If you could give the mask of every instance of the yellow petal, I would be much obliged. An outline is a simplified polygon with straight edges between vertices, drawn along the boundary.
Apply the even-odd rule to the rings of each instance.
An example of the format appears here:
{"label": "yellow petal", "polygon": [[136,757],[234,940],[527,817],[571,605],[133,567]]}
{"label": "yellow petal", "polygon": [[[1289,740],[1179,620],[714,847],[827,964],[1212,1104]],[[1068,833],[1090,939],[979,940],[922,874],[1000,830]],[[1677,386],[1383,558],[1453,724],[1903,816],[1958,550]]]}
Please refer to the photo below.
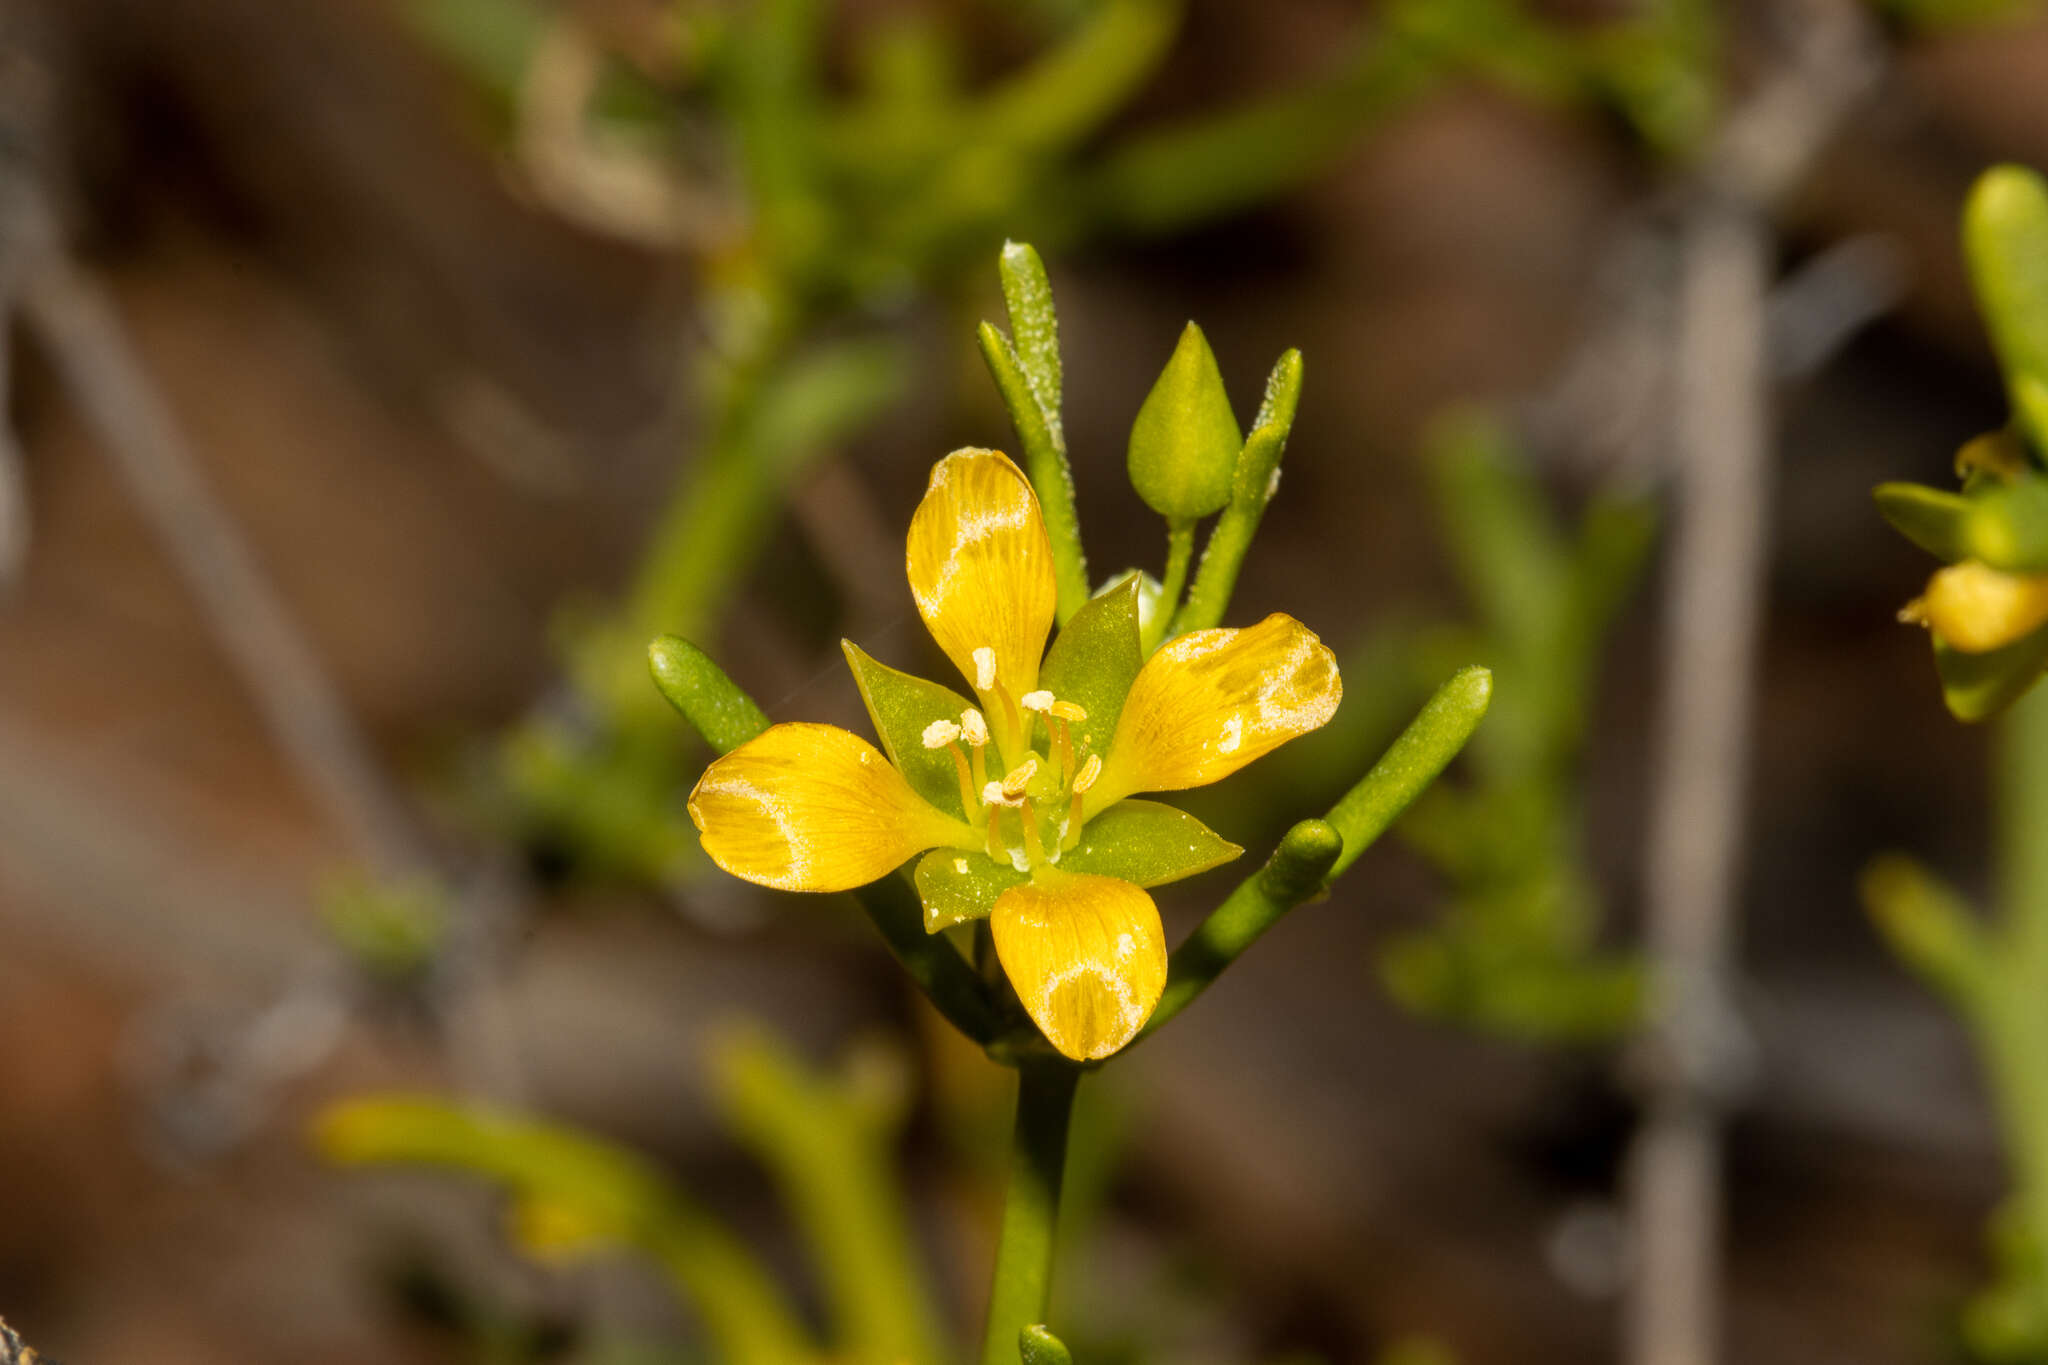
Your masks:
{"label": "yellow petal", "polygon": [[827,724],[780,723],[713,762],[692,793],[687,806],[709,856],[721,869],[752,882],[784,890],[822,892],[852,889],[880,878],[917,853],[947,843],[975,849],[981,843],[970,828],[926,803],[880,752],[854,734]]}
{"label": "yellow petal", "polygon": [[[1055,611],[1056,587],[1050,542],[1035,493],[1021,471],[1001,452],[965,448],[936,463],[926,492],[913,517],[907,543],[907,572],[917,607],[933,637],[970,683],[978,682],[974,651],[993,649],[998,679],[1013,699],[1033,689]],[[992,694],[976,685],[986,710]]]}
{"label": "yellow petal", "polygon": [[1113,877],[1062,873],[1046,866],[1035,871],[1032,882],[1005,891],[996,901],[989,920],[999,960],[1028,1013],[1054,1047],[1072,1060],[1096,1060],[1113,1054],[1132,1039],[1150,1016],[1162,993],[1168,968],[1163,929],[1156,906],[1145,890]]}
{"label": "yellow petal", "polygon": [[1924,595],[1911,603],[1900,613],[1903,619],[1929,626],[1955,650],[1970,653],[1988,652],[2015,642],[2048,622],[2048,575],[2029,576],[2006,573],[1975,561],[1966,561],[1935,572]]}
{"label": "yellow petal", "polygon": [[1289,616],[1276,614],[1250,628],[1202,630],[1180,636],[1160,647],[1140,670],[1125,703],[1091,802],[1099,809],[1135,792],[1185,789],[1217,781],[1288,740],[1318,728],[1332,718],[1343,692],[1334,656],[1311,631]]}

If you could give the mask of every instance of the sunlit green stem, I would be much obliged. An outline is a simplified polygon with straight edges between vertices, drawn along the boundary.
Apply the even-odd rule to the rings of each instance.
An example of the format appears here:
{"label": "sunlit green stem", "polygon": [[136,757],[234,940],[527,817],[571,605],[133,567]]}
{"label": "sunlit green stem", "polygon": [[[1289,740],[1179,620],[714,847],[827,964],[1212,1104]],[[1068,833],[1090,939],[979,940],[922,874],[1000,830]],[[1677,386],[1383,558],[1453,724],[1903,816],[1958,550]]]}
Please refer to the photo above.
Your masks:
{"label": "sunlit green stem", "polygon": [[1067,1152],[1068,1129],[1079,1071],[1065,1062],[1034,1060],[1021,1065],[1008,1186],[981,1360],[983,1365],[1020,1365],[1020,1333],[1046,1319],[1052,1284],[1056,1226]]}
{"label": "sunlit green stem", "polygon": [[1188,599],[1173,613],[1166,637],[1220,625],[1231,598],[1240,570],[1267,507],[1276,491],[1279,466],[1299,403],[1303,362],[1298,350],[1289,350],[1280,357],[1270,374],[1260,408],[1235,466],[1231,498],[1211,531]]}
{"label": "sunlit green stem", "polygon": [[[2048,693],[2038,689],[2015,706],[2002,724],[1999,779],[1999,852],[2004,951],[1981,1004],[1980,1025],[2020,1205],[2037,1247],[2048,1248],[2048,1060],[2048,866]],[[2039,1301],[2048,1306],[2048,1260],[2036,1258]]]}
{"label": "sunlit green stem", "polygon": [[1321,820],[1302,821],[1290,830],[1265,866],[1237,888],[1170,957],[1167,987],[1140,1037],[1149,1036],[1187,1006],[1268,929],[1291,909],[1320,893],[1390,826],[1461,750],[1485,714],[1491,695],[1491,673],[1474,665],[1460,671],[1438,691],[1362,780]]}
{"label": "sunlit green stem", "polygon": [[1178,607],[1186,582],[1193,555],[1197,522],[1192,519],[1170,521],[1168,528],[1168,552],[1158,613],[1144,633],[1143,646],[1147,653],[1159,642]]}

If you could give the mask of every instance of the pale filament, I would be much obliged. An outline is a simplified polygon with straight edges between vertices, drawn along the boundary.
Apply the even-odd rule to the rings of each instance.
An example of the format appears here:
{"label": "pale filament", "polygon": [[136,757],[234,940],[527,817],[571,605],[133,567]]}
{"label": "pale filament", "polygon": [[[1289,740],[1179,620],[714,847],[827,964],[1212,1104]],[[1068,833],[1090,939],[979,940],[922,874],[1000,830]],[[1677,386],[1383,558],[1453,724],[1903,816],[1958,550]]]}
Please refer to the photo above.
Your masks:
{"label": "pale filament", "polygon": [[963,814],[972,825],[980,815],[980,804],[975,798],[976,789],[972,776],[969,761],[957,742],[963,730],[958,723],[942,719],[931,723],[923,732],[923,743],[926,749],[935,750],[942,747],[949,750],[955,766],[960,786]]}

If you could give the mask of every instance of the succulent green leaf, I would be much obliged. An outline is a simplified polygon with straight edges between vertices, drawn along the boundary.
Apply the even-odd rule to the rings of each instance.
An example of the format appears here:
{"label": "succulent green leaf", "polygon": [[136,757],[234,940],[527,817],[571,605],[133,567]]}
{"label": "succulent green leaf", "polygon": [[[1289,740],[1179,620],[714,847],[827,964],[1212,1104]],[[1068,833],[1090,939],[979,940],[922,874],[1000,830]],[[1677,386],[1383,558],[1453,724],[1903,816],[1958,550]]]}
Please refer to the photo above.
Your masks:
{"label": "succulent green leaf", "polygon": [[748,695],[733,682],[703,650],[678,636],[664,635],[648,645],[649,666],[655,682],[664,697],[681,713],[720,754],[725,753],[768,729],[769,720]]}
{"label": "succulent green leaf", "polygon": [[924,854],[912,875],[923,907],[926,932],[931,934],[952,925],[986,917],[1000,894],[1028,880],[1028,875],[981,853],[939,848]]}
{"label": "succulent green leaf", "polygon": [[1859,881],[1863,903],[1894,952],[1933,986],[1959,1003],[1970,1003],[1987,983],[1995,959],[1992,945],[1987,942],[1980,917],[1962,893],[1911,858],[1893,854],[1871,861]]}
{"label": "succulent green leaf", "polygon": [[1127,799],[1086,821],[1079,844],[1062,856],[1059,866],[1064,871],[1116,877],[1143,887],[1161,885],[1192,876],[1237,858],[1244,850],[1214,833],[1198,819],[1174,807],[1139,799]]}
{"label": "succulent green leaf", "polygon": [[2031,169],[2006,164],[1989,170],[1979,178],[1964,209],[1963,240],[1977,296],[2011,393],[2016,418],[2037,452],[2048,452],[2048,182]]}
{"label": "succulent green leaf", "polygon": [[946,687],[879,663],[848,639],[841,643],[864,703],[887,757],[908,779],[914,791],[944,813],[969,818],[973,812],[964,811],[956,762],[949,748],[927,749],[923,743],[923,731],[935,721],[956,721],[972,703]]}
{"label": "succulent green leaf", "polygon": [[[1048,408],[1012,340],[992,324],[983,321],[976,332],[979,348],[1019,438],[1026,472],[1038,496],[1053,550],[1059,597],[1059,618],[1064,621],[1088,598],[1087,573],[1075,503],[1073,482],[1057,402]],[[1052,306],[1049,291],[1043,300],[1048,315]]]}
{"label": "succulent green leaf", "polygon": [[1938,637],[1934,638],[1935,659],[1947,706],[1957,719],[1974,724],[1998,714],[2027,692],[2039,679],[2044,668],[2048,668],[2048,627],[2044,627],[2018,641],[1995,651],[1967,653],[1953,649]]}
{"label": "succulent green leaf", "polygon": [[1023,1329],[1019,1337],[1019,1348],[1022,1365],[1073,1365],[1072,1354],[1062,1341],[1042,1325],[1033,1325]]}
{"label": "succulent green leaf", "polygon": [[1078,762],[1089,752],[1103,753],[1113,736],[1127,694],[1142,663],[1139,629],[1140,581],[1134,574],[1088,602],[1060,629],[1040,671],[1039,687],[1051,691],[1056,698],[1077,703],[1089,714],[1074,733]]}
{"label": "succulent green leaf", "polygon": [[1970,501],[1959,494],[1908,482],[1890,482],[1879,485],[1873,493],[1880,514],[1907,539],[1945,562],[1957,562],[1970,556],[1963,529],[1971,511]]}
{"label": "succulent green leaf", "polygon": [[1127,460],[1131,482],[1147,505],[1171,520],[1198,519],[1219,511],[1230,501],[1237,458],[1244,442],[1214,356],[1199,327],[1188,322],[1170,359],[1141,408],[1130,435]]}
{"label": "succulent green leaf", "polygon": [[2015,480],[1992,484],[1971,496],[1961,526],[1964,554],[2001,570],[2017,573],[2039,573],[2048,570],[2048,478],[2025,473]]}
{"label": "succulent green leaf", "polygon": [[1036,250],[1029,243],[1005,242],[999,257],[999,273],[1010,323],[1014,352],[1039,404],[1051,423],[1057,426],[1062,405],[1063,378],[1056,313],[1044,264]]}

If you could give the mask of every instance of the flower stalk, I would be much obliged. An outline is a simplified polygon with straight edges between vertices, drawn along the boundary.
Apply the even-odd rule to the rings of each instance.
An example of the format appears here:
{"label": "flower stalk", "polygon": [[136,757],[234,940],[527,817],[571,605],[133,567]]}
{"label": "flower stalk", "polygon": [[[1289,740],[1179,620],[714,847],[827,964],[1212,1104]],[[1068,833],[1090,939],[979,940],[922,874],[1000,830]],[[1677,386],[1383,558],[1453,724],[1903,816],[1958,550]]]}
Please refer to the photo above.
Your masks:
{"label": "flower stalk", "polygon": [[1057,1220],[1073,1101],[1080,1071],[1064,1062],[1040,1060],[1020,1065],[1008,1184],[981,1359],[983,1365],[1018,1365],[1021,1333],[1046,1319],[1052,1285]]}

